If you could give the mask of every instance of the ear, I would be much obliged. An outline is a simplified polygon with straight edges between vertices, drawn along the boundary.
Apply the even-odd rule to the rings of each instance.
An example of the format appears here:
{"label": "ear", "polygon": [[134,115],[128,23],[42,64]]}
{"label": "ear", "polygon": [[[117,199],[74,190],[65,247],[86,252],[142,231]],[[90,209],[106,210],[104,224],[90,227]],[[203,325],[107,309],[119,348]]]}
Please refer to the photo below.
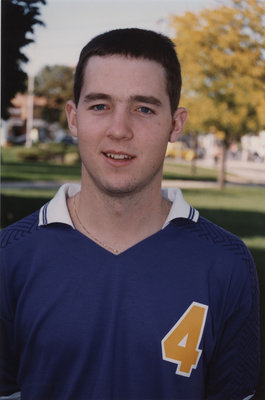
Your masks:
{"label": "ear", "polygon": [[77,125],[76,114],[77,112],[75,103],[71,100],[66,103],[65,109],[67,117],[68,125],[70,131],[73,136],[77,137]]}
{"label": "ear", "polygon": [[185,124],[187,120],[188,114],[187,110],[183,107],[178,107],[173,116],[173,124],[171,134],[170,132],[169,142],[175,142],[181,134],[182,133],[185,126]]}

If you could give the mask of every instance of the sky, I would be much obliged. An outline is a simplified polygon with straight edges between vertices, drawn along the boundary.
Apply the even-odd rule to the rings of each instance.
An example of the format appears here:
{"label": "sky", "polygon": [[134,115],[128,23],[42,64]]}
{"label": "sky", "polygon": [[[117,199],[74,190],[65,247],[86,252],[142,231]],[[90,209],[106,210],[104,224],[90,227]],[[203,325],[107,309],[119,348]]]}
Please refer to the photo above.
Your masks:
{"label": "sky", "polygon": [[203,8],[216,7],[218,0],[118,0],[47,0],[47,5],[40,5],[40,19],[45,23],[45,27],[37,25],[35,25],[33,38],[35,42],[25,47],[23,51],[31,61],[23,65],[23,69],[30,75],[35,75],[46,65],[66,65],[74,67],[77,63],[80,52],[83,46],[93,37],[105,31],[112,29],[130,27],[136,27],[150,29],[170,35],[170,29],[167,22],[169,15],[182,14],[187,11],[197,12]]}

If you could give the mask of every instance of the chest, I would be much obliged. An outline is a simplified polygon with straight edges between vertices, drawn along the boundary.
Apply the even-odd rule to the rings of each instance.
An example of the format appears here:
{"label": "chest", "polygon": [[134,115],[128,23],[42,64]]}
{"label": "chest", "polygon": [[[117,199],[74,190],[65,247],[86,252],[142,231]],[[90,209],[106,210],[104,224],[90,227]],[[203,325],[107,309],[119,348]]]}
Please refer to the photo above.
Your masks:
{"label": "chest", "polygon": [[[189,310],[193,303],[201,304],[202,313],[197,324],[198,333],[196,347],[206,334],[213,335],[206,327],[211,326],[211,309],[208,313],[211,297],[207,270],[202,270],[197,264],[195,257],[182,258],[180,254],[173,259],[156,254],[148,258],[116,257],[107,253],[103,256],[98,253],[92,258],[83,254],[78,256],[70,248],[62,261],[57,256],[46,254],[31,271],[18,298],[16,316],[17,328],[20,333],[20,347],[25,349],[25,344],[29,342],[42,352],[62,351],[66,348],[76,354],[83,351],[94,354],[96,347],[100,352],[104,348],[105,356],[109,353],[113,357],[121,357],[129,350],[135,353],[144,354],[152,360],[156,357],[162,358],[162,341],[171,330],[175,330],[181,320],[185,319],[184,330],[175,340],[181,342],[184,349],[188,333],[195,328],[193,322],[198,316]],[[205,351],[210,353],[214,345],[213,337],[206,342],[213,344]]]}

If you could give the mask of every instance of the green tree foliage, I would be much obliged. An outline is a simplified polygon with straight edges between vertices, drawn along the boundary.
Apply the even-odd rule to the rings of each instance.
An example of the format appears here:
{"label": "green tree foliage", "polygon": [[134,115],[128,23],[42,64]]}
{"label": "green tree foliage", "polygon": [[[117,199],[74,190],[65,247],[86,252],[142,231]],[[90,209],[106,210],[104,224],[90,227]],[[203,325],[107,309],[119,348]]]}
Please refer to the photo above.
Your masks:
{"label": "green tree foliage", "polygon": [[63,128],[67,127],[65,111],[64,110],[66,102],[73,97],[73,83],[74,69],[67,66],[55,65],[52,66],[45,66],[38,74],[35,79],[35,94],[46,97],[47,101],[47,106],[43,109],[43,113],[42,117],[49,122],[59,122]]}
{"label": "green tree foliage", "polygon": [[239,139],[241,135],[250,132],[257,132],[265,126],[264,110],[265,106],[264,94],[265,84],[265,0],[232,0],[228,1],[221,1],[221,6],[215,9],[205,9],[196,14],[189,12],[181,16],[173,16],[171,21],[175,34],[174,41],[175,41],[183,72],[183,105],[189,109],[189,120],[188,129],[192,131],[215,131],[222,134],[224,146],[233,138]]}
{"label": "green tree foliage", "polygon": [[34,33],[33,27],[36,24],[44,25],[42,21],[38,18],[40,14],[39,9],[39,3],[46,4],[46,0],[2,0],[1,4],[2,18],[2,59],[1,74],[2,90],[1,115],[3,119],[8,119],[8,109],[11,105],[11,101],[17,92],[24,92],[26,88],[26,81],[27,75],[23,70],[21,64],[28,62],[28,58],[23,53],[21,49],[35,40],[28,37],[28,33]]}

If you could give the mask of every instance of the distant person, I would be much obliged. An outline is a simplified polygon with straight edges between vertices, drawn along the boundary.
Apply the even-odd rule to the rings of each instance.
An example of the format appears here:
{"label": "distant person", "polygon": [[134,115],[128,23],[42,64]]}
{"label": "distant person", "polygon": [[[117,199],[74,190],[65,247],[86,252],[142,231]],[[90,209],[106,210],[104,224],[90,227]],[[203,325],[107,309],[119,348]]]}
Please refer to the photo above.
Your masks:
{"label": "distant person", "polygon": [[234,141],[230,144],[229,149],[232,159],[237,159],[238,155],[238,151],[239,151],[237,143]]}
{"label": "distant person", "polygon": [[250,399],[254,393],[258,377],[259,358],[258,283],[252,258],[242,241],[205,219],[185,201],[179,189],[161,190],[163,162],[168,141],[175,142],[182,132],[187,118],[186,108],[178,107],[181,87],[181,73],[173,43],[166,37],[155,32],[137,29],[121,29],[102,34],[90,41],[82,50],[75,74],[74,101],[69,101],[66,106],[69,128],[73,136],[78,138],[82,167],[81,185],[67,183],[61,187],[55,197],[37,212],[2,231],[1,313],[2,341],[2,372],[1,397],[7,399],[44,400],[93,400]]}
{"label": "distant person", "polygon": [[221,157],[221,150],[220,145],[216,144],[214,146],[213,155],[214,163],[217,164]]}

